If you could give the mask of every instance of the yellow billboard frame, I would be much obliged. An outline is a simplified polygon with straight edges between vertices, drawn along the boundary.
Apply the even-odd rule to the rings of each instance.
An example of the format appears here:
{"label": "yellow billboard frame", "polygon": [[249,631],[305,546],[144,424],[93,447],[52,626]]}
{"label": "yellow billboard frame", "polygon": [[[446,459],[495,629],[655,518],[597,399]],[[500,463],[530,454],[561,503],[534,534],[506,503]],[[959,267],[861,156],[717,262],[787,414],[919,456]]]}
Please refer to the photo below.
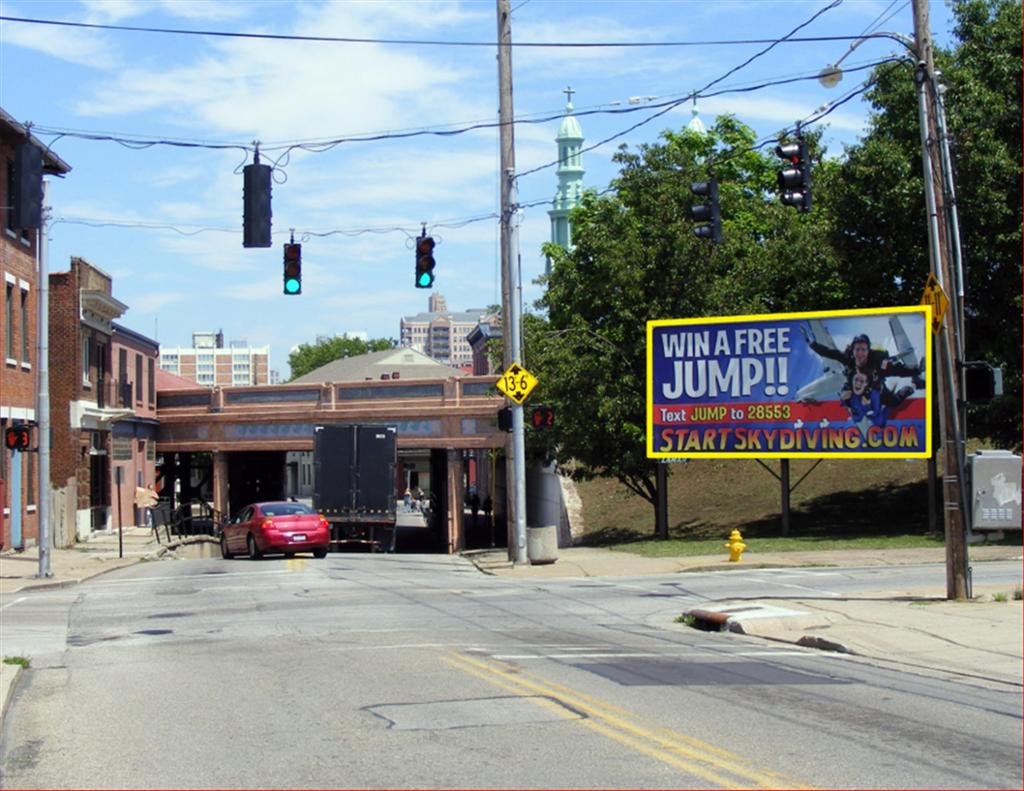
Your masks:
{"label": "yellow billboard frame", "polygon": [[[855,458],[888,459],[896,460],[916,458],[929,459],[932,454],[932,346],[926,329],[931,327],[932,305],[926,304],[909,306],[782,313],[651,320],[647,322],[646,351],[646,456],[653,459],[692,459],[709,458],[726,459]],[[653,338],[655,329],[668,326],[708,325],[760,321],[772,321],[884,315],[889,314],[922,314],[925,322],[924,354],[925,360],[925,451],[894,454],[886,453],[819,451],[821,452],[769,451],[756,453],[729,451],[657,451],[653,450],[654,438],[653,357],[654,349]]]}

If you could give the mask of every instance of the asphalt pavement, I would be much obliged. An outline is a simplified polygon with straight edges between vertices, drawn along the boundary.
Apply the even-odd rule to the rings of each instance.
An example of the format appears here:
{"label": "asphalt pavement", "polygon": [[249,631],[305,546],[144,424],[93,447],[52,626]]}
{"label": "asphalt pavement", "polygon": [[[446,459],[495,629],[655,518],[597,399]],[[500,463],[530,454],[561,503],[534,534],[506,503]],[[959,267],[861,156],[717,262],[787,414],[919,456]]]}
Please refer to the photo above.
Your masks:
{"label": "asphalt pavement", "polygon": [[[1016,561],[1016,583],[1009,585],[975,585],[970,601],[947,601],[944,588],[911,588],[824,597],[813,596],[778,599],[725,598],[681,611],[672,628],[696,628],[740,632],[756,637],[849,654],[880,662],[895,663],[915,671],[966,676],[984,683],[1021,687],[1024,668],[1024,613],[1015,593],[1020,591],[1021,547],[976,545],[969,550],[973,566],[992,561]],[[536,565],[509,563],[505,549],[466,552],[463,556],[483,574],[520,579],[629,577],[767,569],[917,565],[945,563],[944,549],[864,550],[770,553],[745,552],[740,562],[729,562],[727,550],[716,556],[653,558],[599,548],[573,547],[560,549],[556,562]],[[74,585],[108,571],[141,562],[168,562],[177,557],[209,557],[218,550],[208,539],[195,539],[169,546],[158,542],[148,528],[127,528],[120,537],[117,532],[97,534],[72,548],[51,551],[51,577],[38,577],[38,549],[0,553],[0,635],[4,608],[33,590]],[[7,663],[0,665],[0,703],[6,708],[21,668]]]}

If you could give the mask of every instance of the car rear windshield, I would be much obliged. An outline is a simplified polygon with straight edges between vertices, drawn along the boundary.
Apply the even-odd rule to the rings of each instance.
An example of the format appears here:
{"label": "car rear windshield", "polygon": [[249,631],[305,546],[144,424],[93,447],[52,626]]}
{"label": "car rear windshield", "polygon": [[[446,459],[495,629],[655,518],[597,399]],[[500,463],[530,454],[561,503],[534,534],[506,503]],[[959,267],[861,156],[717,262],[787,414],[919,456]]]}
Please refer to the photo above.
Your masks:
{"label": "car rear windshield", "polygon": [[312,509],[305,505],[300,503],[280,503],[276,504],[264,505],[261,509],[265,515],[270,517],[290,515],[309,514],[314,513]]}

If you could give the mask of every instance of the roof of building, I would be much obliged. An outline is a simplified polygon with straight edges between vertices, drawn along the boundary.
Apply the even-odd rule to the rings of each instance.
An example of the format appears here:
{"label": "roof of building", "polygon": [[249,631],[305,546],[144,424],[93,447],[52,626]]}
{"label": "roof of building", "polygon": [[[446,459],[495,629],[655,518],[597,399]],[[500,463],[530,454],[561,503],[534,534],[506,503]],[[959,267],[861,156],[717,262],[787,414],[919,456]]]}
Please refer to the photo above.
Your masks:
{"label": "roof of building", "polygon": [[192,389],[203,387],[203,386],[194,381],[157,368],[155,371],[155,389],[158,391]]}
{"label": "roof of building", "polygon": [[562,120],[556,137],[556,141],[565,140],[577,140],[582,141],[584,138],[579,122],[572,114],[574,108],[570,100],[567,104],[565,109],[566,115]]}
{"label": "roof of building", "polygon": [[423,312],[417,314],[413,316],[406,316],[401,319],[405,322],[428,323],[436,319],[443,317],[453,322],[464,323],[472,323],[477,322],[480,318],[486,314],[486,309],[470,309],[463,311]]}
{"label": "roof of building", "polygon": [[379,381],[384,374],[390,379],[420,379],[441,380],[468,375],[464,371],[438,362],[413,348],[403,347],[338,359],[291,381],[290,383],[358,382],[370,379]]}
{"label": "roof of building", "polygon": [[113,334],[115,338],[120,335],[124,336],[149,347],[155,351],[159,351],[159,343],[155,340],[135,331],[116,322],[112,323]]}
{"label": "roof of building", "polygon": [[49,174],[62,175],[68,172],[73,168],[51,151],[48,146],[29,133],[28,127],[20,123],[2,108],[0,108],[0,133],[8,134],[23,137],[27,136],[30,142],[42,150],[44,172]]}

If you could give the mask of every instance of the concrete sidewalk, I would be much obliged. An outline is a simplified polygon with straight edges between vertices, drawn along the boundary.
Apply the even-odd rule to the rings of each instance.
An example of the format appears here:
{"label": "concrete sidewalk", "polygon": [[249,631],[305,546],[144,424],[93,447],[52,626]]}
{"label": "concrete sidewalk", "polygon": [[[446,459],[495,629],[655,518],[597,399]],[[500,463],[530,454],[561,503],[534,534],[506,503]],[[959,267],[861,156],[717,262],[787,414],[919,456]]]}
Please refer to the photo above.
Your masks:
{"label": "concrete sidewalk", "polygon": [[[903,590],[830,598],[772,600],[728,599],[679,610],[685,623],[672,624],[672,628],[698,628],[739,632],[765,639],[833,651],[896,664],[918,671],[966,676],[984,683],[1021,687],[1024,668],[1024,602],[1013,599],[1015,586],[974,585],[974,600],[962,602],[946,601],[945,590]],[[700,571],[729,571],[762,568],[944,564],[944,548],[873,551],[863,550],[745,554],[740,563],[729,563],[726,552],[719,556],[653,558],[602,549],[573,547],[560,549],[556,563],[512,566],[504,549],[465,553],[482,572],[496,576],[533,579],[632,576]],[[1020,546],[974,546],[969,550],[972,564],[993,560],[1021,560]]]}

